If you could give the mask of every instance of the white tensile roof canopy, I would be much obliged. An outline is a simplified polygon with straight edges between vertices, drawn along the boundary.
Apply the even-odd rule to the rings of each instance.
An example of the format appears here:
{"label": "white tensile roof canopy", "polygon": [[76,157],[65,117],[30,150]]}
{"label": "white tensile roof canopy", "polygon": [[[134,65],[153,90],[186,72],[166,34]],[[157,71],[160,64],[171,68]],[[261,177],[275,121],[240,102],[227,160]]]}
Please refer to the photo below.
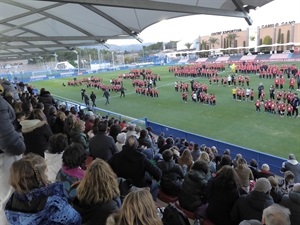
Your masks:
{"label": "white tensile roof canopy", "polygon": [[163,20],[185,16],[201,14],[244,18],[250,26],[252,22],[248,14],[249,10],[261,7],[274,0],[160,0],[46,0],[0,0],[0,59],[6,59],[12,57],[24,57],[47,52],[53,52],[64,49],[73,49],[77,46],[87,46],[103,44],[108,40],[113,39],[121,39],[134,38],[142,42],[138,35],[142,31],[149,26]]}

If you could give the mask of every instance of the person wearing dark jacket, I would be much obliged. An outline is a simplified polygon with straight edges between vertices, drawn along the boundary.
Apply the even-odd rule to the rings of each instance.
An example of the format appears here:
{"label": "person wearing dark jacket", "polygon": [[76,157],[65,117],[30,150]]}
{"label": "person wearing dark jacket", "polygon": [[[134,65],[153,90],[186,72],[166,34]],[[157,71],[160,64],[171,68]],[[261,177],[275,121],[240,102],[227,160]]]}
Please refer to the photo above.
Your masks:
{"label": "person wearing dark jacket", "polygon": [[92,163],[88,168],[85,175],[78,185],[77,192],[77,197],[73,201],[73,206],[75,210],[79,212],[82,218],[82,223],[85,225],[105,225],[107,219],[110,214],[117,212],[121,205],[120,194],[118,183],[112,170],[108,164],[104,160],[100,159],[95,159]]}
{"label": "person wearing dark jacket", "polygon": [[90,98],[92,102],[92,107],[96,107],[95,100],[96,102],[96,96],[94,92],[92,91],[90,95]]}
{"label": "person wearing dark jacket", "polygon": [[178,196],[179,192],[181,188],[184,176],[186,172],[187,166],[182,167],[178,164],[176,164],[174,159],[173,158],[173,154],[172,150],[168,149],[163,152],[163,161],[159,161],[157,164],[158,168],[160,168],[162,172],[162,176],[160,184],[160,189],[168,195],[174,196]]}
{"label": "person wearing dark jacket", "polygon": [[182,186],[182,188],[178,196],[179,203],[181,207],[187,210],[197,213],[197,215],[202,216],[203,216],[203,211],[200,210],[200,206],[201,208],[205,206],[207,202],[207,192],[206,187],[207,189],[208,178],[207,174],[209,170],[207,162],[201,160],[197,160],[193,165],[190,170],[185,176]]}
{"label": "person wearing dark jacket", "polygon": [[216,174],[216,176],[209,180],[207,188],[208,192],[208,207],[206,213],[208,218],[216,225],[224,225],[224,224],[228,225],[232,223],[231,221],[230,212],[235,202],[239,197],[240,194],[245,193],[241,186],[239,177],[234,168],[225,164]]}
{"label": "person wearing dark jacket", "polygon": [[107,122],[101,120],[98,124],[98,132],[95,136],[90,139],[89,146],[91,156],[95,159],[96,158],[100,158],[106,161],[110,159],[114,154],[118,152],[118,148],[116,147],[114,139],[110,136],[106,134],[108,126],[107,127]]}
{"label": "person wearing dark jacket", "polygon": [[[19,159],[21,154],[25,151],[25,145],[22,134],[16,131],[14,126],[15,118],[15,114],[13,109],[9,103],[1,96],[0,97],[0,122],[1,126],[0,127],[0,165],[1,169],[0,178],[0,224],[7,224],[4,213],[4,203],[9,199],[11,192],[12,194],[12,189],[9,183],[9,174],[10,168],[13,162]],[[4,88],[0,85],[0,95],[4,92]]]}
{"label": "person wearing dark jacket", "polygon": [[[138,147],[138,140],[133,136],[127,137],[127,139],[122,151],[112,156],[112,158],[108,161],[115,173],[120,177],[127,179],[131,179],[133,184],[138,187],[150,187],[150,190],[155,201],[157,194],[158,190],[158,186],[156,182],[160,180],[162,173],[160,169],[156,166],[151,163],[141,151]],[[153,179],[150,177],[152,175]]]}
{"label": "person wearing dark jacket", "polygon": [[164,150],[169,149],[174,145],[174,139],[172,137],[168,137],[165,142],[167,142],[160,148],[159,153],[162,154]]}
{"label": "person wearing dark jacket", "polygon": [[49,139],[53,134],[50,127],[47,123],[46,118],[43,112],[39,109],[34,109],[29,119],[20,122],[20,123],[22,127],[22,131],[24,138],[26,149],[25,154],[28,154],[30,152],[37,154],[43,157],[44,159],[44,152],[48,149]]}
{"label": "person wearing dark jacket", "polygon": [[54,99],[48,90],[47,92],[45,88],[43,88],[40,90],[40,94],[38,98],[40,103],[41,101],[44,105],[44,112],[47,117],[49,114],[49,109],[51,106],[55,106],[55,104],[56,104]]}
{"label": "person wearing dark jacket", "polygon": [[291,214],[290,216],[291,224],[292,225],[299,225],[300,223],[300,183],[296,183],[295,185],[294,183],[293,189],[287,194],[282,197],[280,204],[286,207],[290,210]]}
{"label": "person wearing dark jacket", "polygon": [[241,221],[246,220],[255,219],[261,221],[262,217],[263,210],[274,203],[273,199],[270,195],[271,185],[268,179],[266,178],[259,178],[256,182],[253,191],[245,195],[241,195],[237,201],[235,203],[231,211],[231,218],[233,222],[232,224],[239,224]]}
{"label": "person wearing dark jacket", "polygon": [[142,129],[140,133],[140,138],[139,136],[138,141],[140,146],[145,146],[145,147],[154,149],[155,148],[152,141],[151,140],[148,134],[148,131],[146,129]]}

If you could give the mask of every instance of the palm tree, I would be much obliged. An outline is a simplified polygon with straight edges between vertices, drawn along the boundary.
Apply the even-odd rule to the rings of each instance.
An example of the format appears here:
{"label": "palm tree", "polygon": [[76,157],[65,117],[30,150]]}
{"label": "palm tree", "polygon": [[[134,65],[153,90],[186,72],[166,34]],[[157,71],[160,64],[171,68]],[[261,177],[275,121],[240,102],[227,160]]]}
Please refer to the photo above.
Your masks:
{"label": "palm tree", "polygon": [[186,43],[185,42],[185,46],[187,47],[188,51],[192,45],[192,43],[188,43],[190,42]]}
{"label": "palm tree", "polygon": [[206,50],[208,43],[206,40],[202,40],[201,43],[201,50]]}
{"label": "palm tree", "polygon": [[237,35],[236,33],[229,33],[227,36],[228,41],[229,39],[230,47],[234,47],[234,42],[238,36]]}
{"label": "palm tree", "polygon": [[215,45],[215,44],[219,44],[219,39],[215,37],[211,36],[208,40],[208,42],[213,49],[214,49]]}

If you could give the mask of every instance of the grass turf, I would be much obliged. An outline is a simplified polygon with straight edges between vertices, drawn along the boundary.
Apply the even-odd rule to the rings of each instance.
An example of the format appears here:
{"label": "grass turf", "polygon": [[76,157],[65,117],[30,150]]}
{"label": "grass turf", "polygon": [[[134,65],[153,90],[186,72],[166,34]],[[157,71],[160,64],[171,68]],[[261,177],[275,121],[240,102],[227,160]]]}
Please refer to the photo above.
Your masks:
{"label": "grass turf", "polygon": [[[286,158],[289,153],[293,153],[300,159],[300,142],[299,129],[300,119],[281,117],[277,115],[272,115],[262,112],[256,113],[255,110],[254,102],[241,102],[232,100],[231,87],[218,86],[213,84],[210,86],[207,78],[196,78],[193,80],[208,84],[208,93],[215,93],[217,102],[216,106],[210,106],[192,102],[190,95],[192,90],[189,90],[188,98],[188,103],[184,103],[181,98],[181,93],[174,90],[174,81],[179,81],[190,82],[190,78],[177,78],[168,72],[168,67],[163,66],[159,67],[151,67],[152,72],[160,75],[161,81],[157,82],[159,97],[155,98],[137,95],[134,88],[131,84],[131,80],[123,80],[126,91],[126,98],[120,98],[120,93],[111,92],[110,105],[104,105],[103,91],[83,86],[69,87],[63,87],[62,83],[72,79],[71,77],[44,81],[38,81],[31,83],[38,89],[44,87],[52,93],[59,96],[81,102],[81,96],[80,91],[82,87],[86,88],[88,96],[93,90],[97,97],[97,107],[136,118],[141,118],[146,117],[150,120],[187,131],[220,140],[278,156]],[[250,74],[250,87],[254,89],[256,98],[258,84],[263,81],[267,99],[269,86],[274,83],[273,79],[261,79],[256,75]],[[102,77],[105,84],[109,84],[110,78],[117,78],[119,74],[124,73],[129,71],[115,71],[93,75]],[[225,72],[219,73],[219,77],[229,76],[230,70],[227,68]],[[286,91],[288,87],[288,81],[283,87]]]}

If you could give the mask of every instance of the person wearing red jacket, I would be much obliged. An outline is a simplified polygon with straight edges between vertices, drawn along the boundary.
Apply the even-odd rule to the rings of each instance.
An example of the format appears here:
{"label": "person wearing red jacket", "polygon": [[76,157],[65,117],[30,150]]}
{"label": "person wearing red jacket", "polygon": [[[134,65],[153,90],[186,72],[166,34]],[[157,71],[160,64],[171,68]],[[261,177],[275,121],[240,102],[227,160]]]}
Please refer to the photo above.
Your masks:
{"label": "person wearing red jacket", "polygon": [[279,102],[278,107],[277,105],[278,113],[282,118],[284,116],[285,110],[285,104],[283,102]]}
{"label": "person wearing red jacket", "polygon": [[254,98],[254,91],[255,90],[251,89],[250,94],[250,101],[253,102]]}
{"label": "person wearing red jacket", "polygon": [[256,112],[260,112],[261,110],[260,109],[261,103],[259,99],[257,99],[255,103],[256,108]]}
{"label": "person wearing red jacket", "polygon": [[187,102],[187,96],[188,96],[186,91],[185,90],[182,94],[182,99],[186,104]]}
{"label": "person wearing red jacket", "polygon": [[283,84],[284,86],[285,81],[284,77],[281,75],[279,79],[280,89],[283,89]]}
{"label": "person wearing red jacket", "polygon": [[274,83],[275,81],[275,88],[278,89],[279,87],[280,81],[278,76],[276,77]]}
{"label": "person wearing red jacket", "polygon": [[289,88],[290,90],[294,90],[295,82],[295,78],[291,77],[293,78],[290,78],[289,83]]}
{"label": "person wearing red jacket", "polygon": [[293,107],[291,104],[287,104],[287,117],[292,117]]}

